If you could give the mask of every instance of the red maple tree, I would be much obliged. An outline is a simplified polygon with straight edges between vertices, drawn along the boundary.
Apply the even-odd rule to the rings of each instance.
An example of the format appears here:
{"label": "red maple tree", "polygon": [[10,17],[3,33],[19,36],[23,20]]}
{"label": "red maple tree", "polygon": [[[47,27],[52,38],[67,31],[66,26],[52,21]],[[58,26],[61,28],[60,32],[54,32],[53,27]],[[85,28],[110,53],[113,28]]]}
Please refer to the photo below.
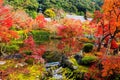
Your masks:
{"label": "red maple tree", "polygon": [[[91,22],[95,22],[97,29],[96,34],[95,34],[98,39],[98,51],[100,51],[101,46],[104,40],[108,37],[109,37],[108,43],[106,44],[108,44],[107,48],[109,49],[110,47],[111,46],[115,46],[116,42],[114,41],[115,44],[111,44],[112,41],[115,40],[116,36],[120,31],[120,8],[119,10],[120,5],[120,1],[118,0],[104,0],[104,3],[102,7],[103,11],[104,12],[97,11],[95,12],[95,16],[93,21]],[[107,49],[107,53],[109,53],[109,50],[108,51]]]}
{"label": "red maple tree", "polygon": [[17,38],[18,38],[18,36],[17,32],[10,29],[12,27],[13,23],[12,13],[11,10],[10,6],[6,5],[6,6],[3,5],[3,1],[1,0],[0,1],[0,39],[1,47],[0,45],[1,50],[1,54],[5,55],[3,48],[3,45],[5,45],[11,41],[12,39]]}
{"label": "red maple tree", "polygon": [[81,49],[82,45],[82,43],[80,43],[79,38],[81,37],[82,33],[82,25],[81,21],[77,20],[69,19],[64,19],[62,20],[61,21],[61,26],[58,27],[58,36],[61,36],[62,38],[60,41],[59,45],[58,43],[58,48],[61,49],[63,49],[61,50],[65,52],[62,52],[68,54],[66,55],[71,55],[75,53]]}

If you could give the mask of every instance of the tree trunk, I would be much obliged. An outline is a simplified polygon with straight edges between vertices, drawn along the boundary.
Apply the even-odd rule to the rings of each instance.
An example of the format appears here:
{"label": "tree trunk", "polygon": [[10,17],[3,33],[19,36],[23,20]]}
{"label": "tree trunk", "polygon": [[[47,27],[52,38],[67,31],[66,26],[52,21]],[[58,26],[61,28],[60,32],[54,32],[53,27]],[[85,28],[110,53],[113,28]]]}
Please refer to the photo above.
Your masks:
{"label": "tree trunk", "polygon": [[110,54],[110,50],[111,44],[112,39],[109,39],[107,45],[108,43],[106,51],[106,55],[109,55]]}
{"label": "tree trunk", "polygon": [[6,46],[4,45],[8,45],[3,43],[2,43],[0,47],[0,52],[2,56],[6,56],[8,54],[5,53],[6,49]]}
{"label": "tree trunk", "polygon": [[98,45],[97,51],[99,52],[101,48],[102,43],[101,41]]}
{"label": "tree trunk", "polygon": [[85,8],[84,15],[84,19],[87,20],[87,10]]}

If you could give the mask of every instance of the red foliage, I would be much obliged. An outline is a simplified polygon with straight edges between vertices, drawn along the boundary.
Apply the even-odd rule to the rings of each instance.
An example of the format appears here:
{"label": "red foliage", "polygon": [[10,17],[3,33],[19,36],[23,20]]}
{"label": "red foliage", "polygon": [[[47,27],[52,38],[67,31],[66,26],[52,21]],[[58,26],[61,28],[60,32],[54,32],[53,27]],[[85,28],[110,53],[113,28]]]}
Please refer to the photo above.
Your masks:
{"label": "red foliage", "polygon": [[84,74],[84,76],[85,80],[91,80],[89,79],[98,80],[104,80],[106,79],[102,78],[100,74],[101,74],[100,70],[99,69],[96,65],[97,64],[93,64],[89,69],[89,72]]}
{"label": "red foliage", "polygon": [[10,7],[8,6],[4,6],[2,0],[0,2],[0,41],[3,42],[8,42],[12,39],[14,38],[18,38],[18,36],[17,32],[16,32],[12,30],[9,29],[12,27],[13,23],[12,13]]}
{"label": "red foliage", "polygon": [[32,36],[30,36],[25,40],[24,41],[25,47],[26,45],[29,49],[33,49],[31,48],[35,47],[35,43],[34,40]]}
{"label": "red foliage", "polygon": [[101,64],[102,62],[103,68],[102,73],[102,77],[106,77],[113,76],[117,74],[120,74],[120,63],[119,59],[120,61],[120,56],[109,56],[111,57],[107,57],[103,60],[102,60]]}
{"label": "red foliage", "polygon": [[[98,39],[99,38],[100,41],[99,42],[98,51],[100,51],[100,45],[102,44],[106,37],[110,36],[109,40],[110,42],[110,39],[112,39],[116,38],[117,34],[119,34],[120,32],[120,8],[119,10],[120,5],[120,1],[118,0],[104,0],[104,3],[102,7],[103,11],[104,12],[96,11],[94,15],[95,16],[92,22],[96,24],[97,30],[95,35]],[[116,48],[117,46],[114,40],[111,40],[113,42],[106,43],[108,44],[112,44],[110,45],[114,47],[111,48]],[[109,54],[109,51],[108,52]]]}
{"label": "red foliage", "polygon": [[[111,42],[111,49],[117,49],[119,47],[116,41],[113,39]],[[109,38],[108,36],[106,39],[105,37],[106,43],[107,45]]]}
{"label": "red foliage", "polygon": [[86,80],[94,79],[97,80],[108,80],[115,79],[117,76],[118,75],[120,74],[120,63],[119,59],[120,61],[120,56],[105,56],[100,58],[100,62],[98,65],[98,62],[92,65],[89,69],[88,73],[84,73],[86,74],[84,76]]}
{"label": "red foliage", "polygon": [[8,28],[10,28],[11,27],[13,23],[12,18],[12,13],[10,7],[11,6],[5,6],[3,5],[3,1],[1,0],[0,3],[0,26],[4,26]]}
{"label": "red foliage", "polygon": [[59,45],[58,43],[58,47],[60,50],[61,48],[63,52],[64,50],[66,54],[69,55],[73,54],[81,49],[82,45],[79,41],[78,39],[82,34],[82,25],[80,21],[79,20],[65,19],[62,21],[62,25],[58,27],[58,36],[61,36],[62,38],[60,41]]}

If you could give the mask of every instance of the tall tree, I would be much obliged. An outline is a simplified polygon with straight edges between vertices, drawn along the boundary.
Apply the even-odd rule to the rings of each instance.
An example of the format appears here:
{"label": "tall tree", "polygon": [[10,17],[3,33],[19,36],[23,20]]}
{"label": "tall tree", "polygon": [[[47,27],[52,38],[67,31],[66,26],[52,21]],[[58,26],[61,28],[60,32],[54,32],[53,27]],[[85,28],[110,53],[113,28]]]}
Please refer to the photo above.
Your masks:
{"label": "tall tree", "polygon": [[3,0],[0,0],[0,55],[5,55],[3,56],[7,55],[5,53],[6,48],[4,47],[13,39],[18,38],[18,36],[17,32],[14,31],[10,29],[12,26],[14,22],[13,21],[12,15],[13,17],[10,6],[4,5],[3,4]]}
{"label": "tall tree", "polygon": [[107,44],[108,44],[107,49],[108,47],[107,52],[108,53],[109,53],[110,47],[113,46],[115,46],[113,45],[117,43],[114,43],[114,40],[117,34],[120,33],[120,1],[118,0],[104,0],[104,3],[102,7],[103,11],[104,12],[96,12],[96,14],[94,20],[96,22],[97,22],[98,31],[96,32],[98,32],[97,36],[99,37],[99,43],[98,52],[100,49],[101,45],[105,39],[108,39]]}

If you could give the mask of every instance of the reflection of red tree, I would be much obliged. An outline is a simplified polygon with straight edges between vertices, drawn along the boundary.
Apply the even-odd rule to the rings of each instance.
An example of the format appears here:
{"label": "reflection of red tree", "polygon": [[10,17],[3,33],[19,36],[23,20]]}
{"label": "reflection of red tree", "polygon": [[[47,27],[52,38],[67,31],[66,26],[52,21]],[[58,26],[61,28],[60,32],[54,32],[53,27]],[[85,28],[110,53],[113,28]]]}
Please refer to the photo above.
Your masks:
{"label": "reflection of red tree", "polygon": [[44,53],[46,49],[44,45],[36,45],[32,36],[29,36],[28,38],[24,40],[24,48],[23,46],[20,50],[20,53],[24,53],[24,51],[31,51],[33,53],[29,56],[25,55],[26,57],[26,59],[31,58],[33,58],[37,61],[44,62],[43,58],[42,57],[42,56]]}

